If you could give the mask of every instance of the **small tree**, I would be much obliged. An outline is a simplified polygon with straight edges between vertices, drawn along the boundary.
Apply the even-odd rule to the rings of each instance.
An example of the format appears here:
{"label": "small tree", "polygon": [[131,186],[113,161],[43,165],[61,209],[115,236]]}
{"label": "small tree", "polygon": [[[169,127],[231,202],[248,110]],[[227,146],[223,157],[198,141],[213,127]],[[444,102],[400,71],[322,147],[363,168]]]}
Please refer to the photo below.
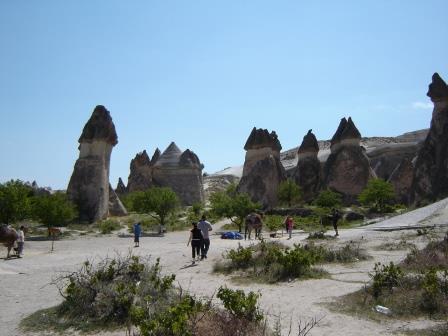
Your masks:
{"label": "small tree", "polygon": [[165,226],[168,215],[174,212],[180,203],[176,194],[171,188],[167,187],[153,187],[144,192],[139,192],[134,194],[133,203],[133,209],[139,212],[146,213],[158,219],[159,219],[160,225],[160,233],[163,226]]}
{"label": "small tree", "polygon": [[341,195],[328,189],[329,190],[324,190],[320,192],[316,199],[314,200],[314,204],[320,207],[329,208],[339,207],[342,203],[341,199]]}
{"label": "small tree", "polygon": [[37,196],[33,197],[32,208],[32,213],[33,217],[42,223],[50,227],[60,225],[65,225],[72,221],[77,216],[76,209],[73,203],[70,202],[65,194],[59,192],[51,195]]}
{"label": "small tree", "polygon": [[10,224],[26,218],[30,213],[30,200],[33,193],[32,188],[19,180],[11,180],[3,184],[0,184],[0,223]]}
{"label": "small tree", "polygon": [[390,183],[378,178],[376,178],[368,181],[366,188],[364,189],[358,197],[359,202],[364,205],[373,206],[376,210],[380,212],[384,212],[386,204],[394,199],[395,195],[393,185]]}
{"label": "small tree", "polygon": [[290,207],[294,204],[298,203],[301,199],[302,193],[300,187],[291,179],[287,179],[286,181],[282,181],[279,186],[278,191],[278,198],[281,204],[287,204],[289,208]]}
{"label": "small tree", "polygon": [[247,215],[252,212],[261,206],[258,203],[252,202],[248,194],[244,193],[237,193],[235,185],[230,185],[226,191],[217,192],[213,193],[210,197],[210,201],[212,210],[216,215],[230,219],[232,223],[237,224],[240,232],[242,231],[242,225]]}

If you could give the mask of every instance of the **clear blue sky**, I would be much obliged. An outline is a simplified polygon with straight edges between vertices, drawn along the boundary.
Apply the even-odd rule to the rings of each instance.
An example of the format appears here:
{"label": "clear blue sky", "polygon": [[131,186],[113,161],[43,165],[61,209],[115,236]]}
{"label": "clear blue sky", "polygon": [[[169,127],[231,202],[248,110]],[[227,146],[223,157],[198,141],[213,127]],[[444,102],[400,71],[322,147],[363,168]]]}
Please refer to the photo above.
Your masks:
{"label": "clear blue sky", "polygon": [[319,1],[203,1],[199,0],[169,1],[93,1],[26,1],[0,0],[0,183],[13,178],[37,181],[39,185],[66,188],[78,155],[77,140],[94,107],[99,104],[105,105],[112,115],[120,141],[112,153],[111,182],[114,187],[120,175],[127,182],[130,160],[144,148],[151,154],[157,146],[163,151],[174,140],[182,150],[188,148],[197,153],[209,173],[244,163],[244,144],[253,126],[277,131],[283,148],[288,149],[300,144],[306,131],[312,128],[319,139],[331,138],[342,116],[351,116],[363,136],[390,136],[430,126],[431,110],[426,93],[432,75],[435,71],[448,81],[448,1],[393,0]]}

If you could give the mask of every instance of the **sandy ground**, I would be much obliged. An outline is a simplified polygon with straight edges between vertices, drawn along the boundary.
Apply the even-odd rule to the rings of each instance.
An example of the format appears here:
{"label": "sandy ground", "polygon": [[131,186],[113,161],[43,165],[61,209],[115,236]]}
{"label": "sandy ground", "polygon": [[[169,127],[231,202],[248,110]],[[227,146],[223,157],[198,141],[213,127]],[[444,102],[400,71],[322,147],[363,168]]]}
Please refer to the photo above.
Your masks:
{"label": "sandy ground", "polygon": [[[370,260],[349,265],[327,265],[323,267],[332,274],[330,279],[295,281],[272,285],[249,284],[237,285],[231,282],[229,277],[212,273],[213,262],[222,258],[222,253],[241,244],[246,245],[254,242],[222,240],[217,236],[212,236],[209,258],[195,266],[191,266],[191,249],[186,247],[188,232],[169,233],[163,238],[143,237],[139,248],[133,248],[132,238],[120,238],[115,235],[96,237],[81,237],[76,239],[56,241],[54,253],[49,252],[51,242],[43,241],[34,241],[26,242],[24,259],[0,260],[0,335],[25,335],[18,328],[21,319],[39,309],[50,307],[60,303],[61,299],[55,287],[49,284],[58,272],[74,270],[85,260],[111,256],[117,252],[126,253],[130,250],[141,255],[150,255],[155,258],[160,257],[165,272],[174,273],[179,284],[193,293],[210,297],[222,284],[229,287],[262,292],[261,307],[274,321],[275,316],[281,315],[283,323],[283,330],[286,335],[292,318],[293,336],[299,320],[305,321],[313,317],[324,318],[309,334],[314,336],[325,335],[339,336],[372,335],[399,335],[401,330],[423,328],[433,324],[431,320],[378,322],[331,312],[326,308],[324,303],[333,301],[337,297],[360,289],[369,279],[368,272],[372,271],[375,262],[397,262],[404,258],[408,251],[383,251],[373,249],[383,243],[397,241],[404,237],[422,247],[428,240],[424,237],[410,236],[409,231],[376,231],[380,229],[410,226],[421,224],[430,225],[434,224],[441,225],[448,223],[448,198],[432,205],[361,228],[340,230],[340,238],[331,243],[343,245],[350,240],[362,240],[363,245],[374,258]],[[291,240],[280,238],[283,243],[290,245],[300,242],[308,236],[304,233],[296,233]],[[222,223],[217,223],[213,226],[217,231]]]}

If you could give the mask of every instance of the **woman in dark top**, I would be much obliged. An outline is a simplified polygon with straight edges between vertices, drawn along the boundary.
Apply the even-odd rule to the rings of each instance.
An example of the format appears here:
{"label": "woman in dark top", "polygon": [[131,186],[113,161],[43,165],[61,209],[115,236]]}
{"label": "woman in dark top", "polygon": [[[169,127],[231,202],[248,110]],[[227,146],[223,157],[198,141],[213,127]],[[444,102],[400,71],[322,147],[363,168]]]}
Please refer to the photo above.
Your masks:
{"label": "woman in dark top", "polygon": [[190,236],[188,241],[187,246],[191,243],[192,249],[192,258],[193,258],[192,262],[194,265],[195,261],[196,255],[199,260],[200,256],[200,249],[202,244],[202,240],[203,238],[201,230],[197,227],[197,223],[196,222],[192,222],[193,229],[190,232]]}

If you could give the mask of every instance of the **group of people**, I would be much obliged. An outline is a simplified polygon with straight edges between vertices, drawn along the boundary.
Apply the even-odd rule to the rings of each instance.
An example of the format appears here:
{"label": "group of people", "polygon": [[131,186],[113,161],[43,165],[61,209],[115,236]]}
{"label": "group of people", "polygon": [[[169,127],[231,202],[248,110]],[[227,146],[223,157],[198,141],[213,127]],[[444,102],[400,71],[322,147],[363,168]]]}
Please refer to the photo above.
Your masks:
{"label": "group of people", "polygon": [[191,242],[192,254],[192,262],[194,265],[197,260],[203,260],[207,258],[207,254],[210,246],[210,242],[209,233],[212,229],[211,223],[206,220],[206,216],[204,214],[199,222],[192,222],[192,227],[187,245],[188,247]]}

